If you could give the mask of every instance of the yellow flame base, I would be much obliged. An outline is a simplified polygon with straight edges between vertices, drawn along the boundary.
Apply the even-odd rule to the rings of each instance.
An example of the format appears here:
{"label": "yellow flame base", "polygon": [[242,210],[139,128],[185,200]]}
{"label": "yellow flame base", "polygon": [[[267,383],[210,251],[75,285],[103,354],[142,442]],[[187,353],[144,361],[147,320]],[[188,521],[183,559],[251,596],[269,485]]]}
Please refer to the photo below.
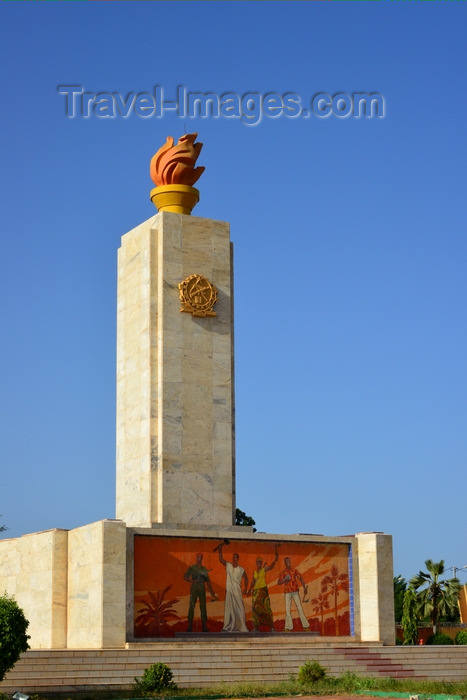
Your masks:
{"label": "yellow flame base", "polygon": [[159,211],[166,211],[170,212],[190,215],[192,210],[199,200],[199,190],[191,186],[178,184],[164,185],[153,188],[150,193],[150,198],[152,202]]}

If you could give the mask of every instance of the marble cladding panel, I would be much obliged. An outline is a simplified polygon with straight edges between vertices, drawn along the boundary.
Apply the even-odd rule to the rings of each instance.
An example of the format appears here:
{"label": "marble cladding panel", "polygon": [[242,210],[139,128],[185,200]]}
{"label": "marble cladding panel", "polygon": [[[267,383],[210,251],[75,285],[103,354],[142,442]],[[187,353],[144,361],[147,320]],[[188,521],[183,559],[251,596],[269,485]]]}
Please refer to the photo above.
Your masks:
{"label": "marble cladding panel", "polygon": [[163,351],[159,354],[163,355],[157,359],[162,363],[161,373],[163,378],[163,383],[167,382],[176,382],[181,383],[183,380],[183,369],[182,360],[184,352],[183,348],[179,347],[169,347],[163,342]]}
{"label": "marble cladding panel", "polygon": [[[213,345],[214,335],[211,329],[215,319],[211,318],[198,319],[190,318],[185,323],[185,331],[182,335],[184,352],[183,357],[184,364],[187,365],[198,358],[203,362],[211,360],[213,353]],[[187,339],[190,345],[187,348]]]}
{"label": "marble cladding panel", "polygon": [[395,644],[393,583],[392,546],[392,536],[378,533],[360,533],[356,536],[358,540],[358,582],[360,621],[359,622],[361,641],[381,641],[386,644]]}
{"label": "marble cladding panel", "polygon": [[164,522],[167,518],[167,522],[177,522],[169,518],[176,516],[177,511],[180,517],[182,507],[183,483],[185,473],[178,469],[174,469],[166,468],[166,463],[164,462],[163,480],[164,488],[162,506]]}
{"label": "marble cladding panel", "polygon": [[[148,446],[150,439],[150,359],[149,355],[151,342],[150,329],[150,280],[151,276],[150,231],[151,222],[145,222],[122,238],[122,245],[119,251],[118,294],[117,373],[117,516],[127,519],[139,521],[144,515],[133,512],[139,495],[132,489],[128,490],[128,483],[134,479],[135,485],[142,485],[137,477],[143,468],[150,471],[150,462]],[[144,499],[140,499],[139,508],[145,508]],[[149,455],[147,460],[142,459],[144,454]]]}
{"label": "marble cladding panel", "polygon": [[213,370],[214,364],[211,352],[209,355],[195,351],[189,346],[183,350],[181,359],[182,379],[182,384],[188,384],[213,387]]}
{"label": "marble cladding panel", "polygon": [[184,486],[182,494],[182,511],[187,522],[211,522],[212,512],[215,507],[214,500],[214,492],[211,475],[207,474],[196,473],[192,473],[184,474]]}
{"label": "marble cladding panel", "polygon": [[163,342],[167,343],[169,348],[178,349],[183,349],[184,345],[184,339],[183,330],[180,326],[180,328],[164,328],[162,333],[161,338]]}
{"label": "marble cladding panel", "polygon": [[163,392],[164,413],[168,422],[177,424],[181,423],[182,415],[182,399],[183,387],[181,383],[177,382],[172,382],[166,381],[164,383]]}
{"label": "marble cladding panel", "polygon": [[232,358],[230,354],[224,353],[216,353],[213,359],[212,377],[213,385],[216,386],[226,386],[231,387],[232,381]]}
{"label": "marble cladding panel", "polygon": [[[229,321],[227,315],[230,311],[229,306],[230,308],[231,278],[230,271],[224,271],[214,268],[211,273],[212,278],[216,280],[216,284],[219,294],[219,299],[216,305],[216,309],[218,312],[218,316],[216,324],[221,327],[223,322]],[[219,313],[219,309],[223,311],[223,314]]]}
{"label": "marble cladding panel", "polygon": [[119,506],[123,508],[129,499],[133,505],[134,510],[128,514],[127,524],[132,525],[138,522],[140,518],[144,518],[144,522],[148,522],[151,516],[150,506],[145,495],[150,488],[148,482],[151,476],[145,473],[143,476],[135,473],[129,476],[126,483],[125,501]]}
{"label": "marble cladding panel", "polygon": [[185,250],[182,257],[183,263],[183,277],[193,274],[190,270],[207,277],[212,281],[211,264],[211,252],[199,248],[195,248],[190,250]]}
{"label": "marble cladding panel", "polygon": [[[216,421],[213,426],[214,430],[214,454],[218,451],[222,452],[222,448],[225,443],[230,440],[232,435],[231,430],[231,425],[230,421],[226,422]],[[218,447],[221,446],[221,449]]]}
{"label": "marble cladding panel", "polygon": [[225,279],[225,281],[222,280],[222,274],[225,274],[225,270],[230,269],[230,264],[231,254],[230,245],[227,246],[223,232],[218,236],[214,234],[212,249],[212,265],[214,270],[219,270],[221,276],[216,276],[216,280],[220,287],[230,284],[230,280]]}
{"label": "marble cladding panel", "polygon": [[166,262],[164,268],[164,281],[167,290],[177,290],[177,297],[178,295],[178,284],[183,278],[183,266],[181,262]]}
{"label": "marble cladding panel", "polygon": [[0,540],[0,590],[3,594],[4,590],[10,595],[16,595],[16,585],[20,572],[20,560],[17,553],[17,539],[7,539],[5,540]]}
{"label": "marble cladding panel", "polygon": [[69,536],[68,567],[68,646],[72,648],[99,648],[113,646],[123,646],[125,642],[125,600],[126,528],[124,523],[119,521],[101,521],[70,531]]}
{"label": "marble cladding panel", "polygon": [[230,386],[213,386],[213,420],[216,421],[227,422],[231,423],[232,419],[232,405],[231,390]]}
{"label": "marble cladding panel", "polygon": [[212,342],[213,357],[216,358],[218,353],[221,357],[227,355],[231,358],[232,348],[232,341],[230,333],[224,332],[226,333],[218,333],[213,335]]}
{"label": "marble cladding panel", "polygon": [[[227,470],[222,471],[219,469],[215,469],[213,472],[213,483],[214,491],[220,495],[218,500],[222,501],[222,494],[231,494],[232,488],[232,476],[225,471]],[[229,498],[228,501],[231,508],[231,498]],[[216,460],[216,466],[218,463],[216,458]]]}
{"label": "marble cladding panel", "polygon": [[84,648],[89,645],[93,648],[100,647],[102,623],[101,588],[99,585],[102,573],[100,562],[102,558],[102,523],[94,523],[74,530],[69,533],[68,595],[68,645],[73,648]]}
{"label": "marble cladding panel", "polygon": [[165,212],[155,216],[154,224],[152,229],[156,234],[156,238],[159,248],[158,254],[159,258],[164,258],[169,264],[172,263],[180,264],[180,250],[183,244],[183,227],[181,221],[181,217],[175,215],[175,217]]}
{"label": "marble cladding panel", "polygon": [[[164,474],[171,472],[178,473],[182,476],[179,477],[182,478],[185,473],[200,473],[200,464],[199,455],[185,455],[182,464],[179,454],[169,454],[164,455],[164,460],[163,464]],[[212,457],[203,458],[203,471],[209,474],[215,474],[215,469],[214,462]]]}
{"label": "marble cladding panel", "polygon": [[211,520],[211,524],[216,524],[227,517],[231,519],[232,513],[232,504],[231,493],[226,489],[217,487],[214,483],[215,501],[215,513],[213,513]]}
{"label": "marble cladding panel", "polygon": [[67,530],[50,530],[0,542],[0,590],[14,596],[23,609],[30,623],[28,632],[31,636],[30,644],[32,648],[63,648],[66,644],[66,588]]}
{"label": "marble cladding panel", "polygon": [[107,647],[120,647],[125,643],[126,637],[125,607],[126,603],[126,525],[122,522],[104,521],[103,525],[104,535],[103,560],[103,617],[104,621],[102,639],[102,646]]}
{"label": "marble cladding panel", "polygon": [[391,645],[395,644],[394,614],[393,563],[393,559],[392,536],[383,534],[376,534],[378,554],[378,593],[380,621],[380,637],[383,642]]}
{"label": "marble cladding panel", "polygon": [[[183,448],[183,437],[185,430],[185,426],[182,427],[181,423],[171,425],[165,420],[162,440],[159,441],[158,452],[158,459],[164,459],[165,453],[177,454],[179,459],[181,459],[180,455],[182,454]],[[159,449],[162,449],[162,455],[160,454]]]}
{"label": "marble cladding panel", "polygon": [[61,530],[55,531],[53,547],[52,590],[51,646],[54,648],[65,648],[67,645],[67,609],[68,581],[68,532]]}
{"label": "marble cladding panel", "polygon": [[197,419],[188,421],[184,428],[183,433],[181,437],[182,441],[182,466],[187,458],[198,455],[201,470],[204,470],[204,461],[203,456],[206,452],[211,440],[209,428],[205,423],[203,419]]}
{"label": "marble cladding panel", "polygon": [[362,533],[358,535],[358,564],[359,586],[361,606],[360,613],[360,623],[361,637],[362,641],[379,641],[379,622],[378,617],[376,567],[377,563],[376,550],[376,539],[374,533]]}

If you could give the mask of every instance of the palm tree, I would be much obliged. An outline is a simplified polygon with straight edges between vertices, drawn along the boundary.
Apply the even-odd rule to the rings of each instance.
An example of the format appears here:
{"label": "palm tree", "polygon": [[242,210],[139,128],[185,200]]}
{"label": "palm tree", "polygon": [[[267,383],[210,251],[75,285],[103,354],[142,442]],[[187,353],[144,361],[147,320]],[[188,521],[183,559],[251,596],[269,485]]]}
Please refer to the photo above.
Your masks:
{"label": "palm tree", "polygon": [[311,600],[311,603],[314,607],[314,612],[320,615],[321,619],[321,635],[324,636],[324,611],[330,608],[329,600],[328,599],[328,595],[324,595],[323,593],[319,593],[319,595]]}
{"label": "palm tree", "polygon": [[444,559],[437,563],[429,559],[424,562],[428,572],[419,571],[419,573],[410,580],[410,586],[416,591],[418,602],[420,618],[423,618],[429,615],[433,626],[433,634],[437,633],[437,625],[440,615],[449,614],[458,605],[459,595],[461,588],[461,584],[458,578],[439,580],[444,573]]}
{"label": "palm tree", "polygon": [[335,622],[335,630],[336,636],[339,636],[338,613],[338,604],[337,599],[340,591],[349,591],[349,584],[348,575],[344,573],[340,574],[337,565],[331,565],[330,574],[324,576],[321,582],[321,593],[328,593],[333,594],[334,598]]}
{"label": "palm tree", "polygon": [[158,636],[168,630],[169,627],[168,620],[180,620],[179,616],[176,612],[173,607],[179,600],[179,598],[175,598],[165,601],[164,600],[166,594],[172,586],[171,584],[161,591],[158,590],[154,592],[148,591],[148,595],[149,599],[142,599],[144,606],[135,619],[135,627],[141,634],[145,633],[149,636]]}

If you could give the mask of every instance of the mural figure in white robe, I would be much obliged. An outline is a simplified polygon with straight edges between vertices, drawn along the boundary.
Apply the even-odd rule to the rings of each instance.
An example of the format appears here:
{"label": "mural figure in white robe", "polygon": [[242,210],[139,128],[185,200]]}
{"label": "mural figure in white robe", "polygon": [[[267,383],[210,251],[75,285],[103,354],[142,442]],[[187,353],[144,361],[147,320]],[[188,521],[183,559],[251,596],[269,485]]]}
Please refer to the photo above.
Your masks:
{"label": "mural figure in white robe", "polygon": [[246,595],[248,588],[248,578],[246,572],[239,564],[239,555],[235,552],[232,557],[232,563],[224,561],[222,548],[224,544],[220,544],[218,550],[220,563],[226,567],[226,594],[224,612],[224,621],[223,632],[248,632],[245,617],[245,611],[242,594]]}

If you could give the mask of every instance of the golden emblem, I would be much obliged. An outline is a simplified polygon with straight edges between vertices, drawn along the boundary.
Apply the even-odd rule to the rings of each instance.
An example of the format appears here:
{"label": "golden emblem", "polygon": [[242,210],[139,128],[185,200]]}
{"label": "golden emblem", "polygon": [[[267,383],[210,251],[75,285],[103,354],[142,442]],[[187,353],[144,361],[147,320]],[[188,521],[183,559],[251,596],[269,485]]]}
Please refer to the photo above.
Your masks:
{"label": "golden emblem", "polygon": [[218,289],[204,277],[198,274],[193,274],[178,284],[179,292],[179,296],[182,306],[180,310],[182,312],[192,313],[192,315],[197,317],[216,316],[216,313],[212,310],[214,305],[218,299]]}

